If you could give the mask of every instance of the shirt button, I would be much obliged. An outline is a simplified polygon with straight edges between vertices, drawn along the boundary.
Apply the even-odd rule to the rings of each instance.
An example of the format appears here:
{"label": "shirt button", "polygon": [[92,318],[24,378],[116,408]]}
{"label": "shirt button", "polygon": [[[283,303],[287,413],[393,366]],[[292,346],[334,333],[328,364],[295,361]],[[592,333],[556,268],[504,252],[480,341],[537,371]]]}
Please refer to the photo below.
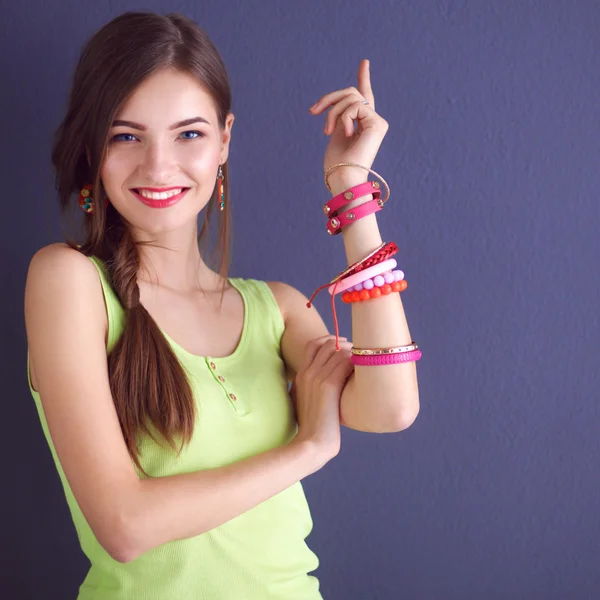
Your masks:
{"label": "shirt button", "polygon": [[218,376],[219,381],[224,382],[225,380],[223,376]]}
{"label": "shirt button", "polygon": [[230,400],[236,401],[237,399],[236,397],[233,393],[228,396],[232,399]]}
{"label": "shirt button", "polygon": [[216,369],[216,366],[214,362],[210,362],[210,366],[213,370]]}

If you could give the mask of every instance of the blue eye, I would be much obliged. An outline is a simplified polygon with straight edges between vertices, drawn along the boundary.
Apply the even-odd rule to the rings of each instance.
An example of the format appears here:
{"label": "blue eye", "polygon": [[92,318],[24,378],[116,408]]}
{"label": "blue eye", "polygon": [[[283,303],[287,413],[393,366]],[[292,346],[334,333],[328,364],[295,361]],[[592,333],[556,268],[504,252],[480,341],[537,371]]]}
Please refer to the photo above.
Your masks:
{"label": "blue eye", "polygon": [[199,138],[204,137],[204,134],[198,131],[184,131],[186,132],[182,132],[181,136],[186,140],[190,140]]}
{"label": "blue eye", "polygon": [[118,134],[114,136],[111,140],[111,141],[120,142],[130,142],[135,140],[136,139],[134,135],[129,133],[124,133],[122,134]]}

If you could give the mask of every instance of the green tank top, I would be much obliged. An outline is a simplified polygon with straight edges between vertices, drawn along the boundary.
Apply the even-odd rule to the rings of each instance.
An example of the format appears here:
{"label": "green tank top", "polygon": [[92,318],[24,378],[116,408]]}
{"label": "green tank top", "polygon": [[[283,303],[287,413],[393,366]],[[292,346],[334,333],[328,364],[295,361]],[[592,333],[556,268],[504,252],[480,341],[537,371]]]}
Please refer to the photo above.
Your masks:
{"label": "green tank top", "polygon": [[[79,591],[80,600],[322,600],[318,579],[308,574],[318,568],[319,560],[304,542],[313,526],[308,505],[300,482],[221,526],[201,535],[164,544],[125,564],[116,561],[100,546],[76,502],[52,444],[39,395],[31,386],[27,356],[27,376],[42,426],[59,474],[81,546],[92,566]],[[190,354],[165,335],[188,376],[196,400],[198,417],[193,438],[179,456],[146,436],[141,438],[142,466],[151,476],[159,477],[221,467],[286,444],[295,436],[297,426],[289,396],[280,346],[284,323],[276,301],[266,283],[252,279],[230,278],[229,283],[241,293],[245,309],[243,331],[238,346],[232,354],[223,358],[204,357]],[[124,329],[125,312],[109,283],[103,262],[91,256],[99,272],[108,313],[108,355]]]}

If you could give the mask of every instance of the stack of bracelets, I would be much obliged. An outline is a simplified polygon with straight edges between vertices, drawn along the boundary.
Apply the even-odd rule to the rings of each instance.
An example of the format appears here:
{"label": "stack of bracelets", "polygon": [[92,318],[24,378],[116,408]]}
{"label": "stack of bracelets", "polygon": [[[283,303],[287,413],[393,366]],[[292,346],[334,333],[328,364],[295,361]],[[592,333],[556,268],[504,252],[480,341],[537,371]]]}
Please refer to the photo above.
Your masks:
{"label": "stack of bracelets", "polygon": [[[399,251],[394,242],[382,244],[363,259],[351,265],[328,282],[317,289],[306,305],[310,308],[317,294],[327,286],[330,296],[336,336],[336,349],[340,351],[338,322],[335,307],[335,295],[342,294],[343,303],[352,303],[363,302],[396,292],[403,292],[407,287],[403,271],[398,269],[396,260],[391,257]],[[385,187],[386,195],[381,199],[381,184],[375,180],[357,185],[337,195],[324,205],[323,210],[328,218],[327,230],[330,235],[337,235],[347,226],[365,217],[381,210],[390,197],[390,189],[387,183],[380,175],[368,168],[354,163],[339,163],[328,168],[325,173],[325,184],[328,190],[332,191],[328,181],[328,176],[335,168],[347,166],[357,167],[368,171],[377,177]],[[421,352],[413,341],[410,345],[390,348],[352,348],[352,361],[353,365],[371,366],[386,365],[418,361],[421,357]],[[349,202],[371,194],[372,199],[348,210],[343,210]]]}

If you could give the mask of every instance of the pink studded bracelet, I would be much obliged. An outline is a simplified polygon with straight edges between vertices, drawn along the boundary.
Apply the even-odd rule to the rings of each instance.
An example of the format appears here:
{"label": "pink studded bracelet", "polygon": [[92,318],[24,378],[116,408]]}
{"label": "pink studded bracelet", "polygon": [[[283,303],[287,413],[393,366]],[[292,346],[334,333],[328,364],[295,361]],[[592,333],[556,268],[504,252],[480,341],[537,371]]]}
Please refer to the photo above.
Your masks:
{"label": "pink studded bracelet", "polygon": [[343,228],[369,215],[374,214],[382,209],[383,203],[381,199],[374,199],[367,202],[329,219],[327,223],[327,230],[330,235],[335,235],[341,232]]}
{"label": "pink studded bracelet", "polygon": [[328,290],[331,295],[335,292],[336,295],[344,292],[354,286],[369,279],[396,268],[398,262],[394,259],[389,259],[358,272],[343,279],[335,284],[329,286]]}
{"label": "pink studded bracelet", "polygon": [[422,356],[422,352],[419,350],[415,350],[407,352],[369,356],[351,354],[351,360],[352,364],[362,366],[376,366],[396,364],[418,361]]}
{"label": "pink studded bracelet", "polygon": [[374,199],[379,199],[381,195],[380,185],[379,182],[374,181],[371,181],[355,186],[337,195],[324,205],[323,209],[327,217],[334,217],[341,208],[353,200],[372,194]]}

